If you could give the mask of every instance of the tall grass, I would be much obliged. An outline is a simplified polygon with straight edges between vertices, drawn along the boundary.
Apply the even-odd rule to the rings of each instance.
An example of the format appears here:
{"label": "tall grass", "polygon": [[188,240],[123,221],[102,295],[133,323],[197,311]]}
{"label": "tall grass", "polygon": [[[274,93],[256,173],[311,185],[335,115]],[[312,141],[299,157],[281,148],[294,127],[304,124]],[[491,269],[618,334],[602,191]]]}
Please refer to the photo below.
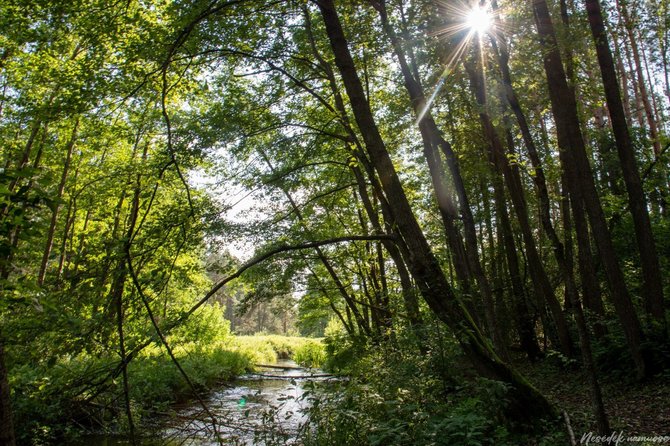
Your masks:
{"label": "tall grass", "polygon": [[300,365],[307,367],[320,367],[323,363],[325,359],[325,352],[321,339],[297,337],[293,336],[269,335],[257,335],[253,336],[237,336],[233,342],[234,346],[246,354],[251,355],[253,364],[273,363],[280,359],[292,359]]}

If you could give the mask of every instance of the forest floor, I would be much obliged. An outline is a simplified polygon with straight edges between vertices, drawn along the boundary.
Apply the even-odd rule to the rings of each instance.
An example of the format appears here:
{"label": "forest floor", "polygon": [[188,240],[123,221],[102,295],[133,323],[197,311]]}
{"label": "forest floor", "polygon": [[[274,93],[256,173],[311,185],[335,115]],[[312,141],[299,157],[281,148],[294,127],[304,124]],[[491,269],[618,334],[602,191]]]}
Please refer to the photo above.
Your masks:
{"label": "forest floor", "polygon": [[[667,372],[642,382],[636,382],[633,377],[619,376],[615,374],[600,376],[600,382],[605,406],[611,428],[617,434],[622,432],[626,435],[653,436],[670,436],[670,377]],[[596,431],[595,419],[592,414],[591,403],[591,393],[586,374],[582,371],[558,367],[545,361],[535,364],[525,364],[522,369],[529,380],[561,410],[565,410],[569,415],[576,439],[578,444],[583,434]]]}

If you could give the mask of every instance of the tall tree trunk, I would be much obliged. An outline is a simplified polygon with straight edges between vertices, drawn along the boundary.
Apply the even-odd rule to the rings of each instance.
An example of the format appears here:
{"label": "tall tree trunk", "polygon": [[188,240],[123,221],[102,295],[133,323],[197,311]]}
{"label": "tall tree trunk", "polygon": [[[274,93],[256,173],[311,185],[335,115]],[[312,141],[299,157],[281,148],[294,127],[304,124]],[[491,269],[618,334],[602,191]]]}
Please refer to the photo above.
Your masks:
{"label": "tall tree trunk", "polygon": [[[42,122],[40,120],[36,120],[31,127],[31,132],[25,145],[23,151],[21,155],[21,159],[18,161],[16,169],[19,170],[25,168],[28,164],[30,160],[30,156],[37,137],[42,126]],[[11,180],[8,187],[9,192],[13,192],[17,185],[20,178],[18,177]],[[7,208],[3,206],[3,210]]]}
{"label": "tall tree trunk", "polygon": [[588,377],[591,394],[590,402],[595,417],[599,435],[607,436],[610,432],[610,428],[608,419],[603,402],[601,388],[598,380],[597,373],[593,357],[590,336],[581,303],[578,298],[578,294],[574,291],[566,293],[572,299],[571,306],[575,317],[578,334],[580,342],[581,354],[584,367]]}
{"label": "tall tree trunk", "polygon": [[[538,301],[538,307],[548,306],[558,335],[559,348],[566,356],[572,356],[572,341],[569,334],[569,329],[562,308],[553,290],[537,248],[528,216],[527,206],[517,166],[511,166],[504,150],[503,144],[494,127],[491,118],[486,110],[487,104],[487,99],[482,66],[475,62],[466,64],[466,70],[470,76],[471,87],[478,104],[480,121],[484,135],[487,140],[492,160],[497,171],[504,178],[517,218],[528,257],[528,268]],[[475,59],[480,61],[479,44],[475,42]],[[546,330],[551,330],[550,320],[542,320]]]}
{"label": "tall tree trunk", "polygon": [[620,88],[622,95],[622,99],[625,117],[626,117],[627,126],[632,127],[632,121],[633,123],[630,101],[630,95],[628,85],[628,73],[625,67],[622,59],[620,47],[618,39],[615,34],[613,39],[616,63],[620,79]]}
{"label": "tall tree trunk", "polygon": [[661,134],[662,124],[661,125],[662,119],[657,101],[656,95],[654,89],[653,78],[649,66],[647,58],[646,52],[644,44],[641,49],[642,61],[647,80],[648,78],[651,85],[650,86],[650,93],[653,111],[654,113],[654,118],[657,125],[657,131]]}
{"label": "tall tree trunk", "polygon": [[[551,219],[549,194],[543,167],[536,145],[531,133],[530,128],[515,91],[512,86],[512,81],[508,63],[509,55],[505,41],[501,39],[498,46],[498,40],[492,37],[492,41],[501,71],[505,92],[505,99],[515,115],[526,148],[533,168],[532,179],[537,189],[540,219],[546,234],[552,245],[555,257],[563,279],[566,285],[566,292],[569,293],[576,289],[571,253],[567,253],[568,247],[563,245],[555,229]],[[578,297],[566,295],[566,304]],[[567,8],[561,3],[562,15],[567,14]],[[571,229],[566,229],[568,238]],[[565,217],[570,217],[568,212]]]}
{"label": "tall tree trunk", "polygon": [[[594,258],[583,203],[579,202],[571,202],[567,184],[567,175],[563,174],[563,183],[564,198],[563,203],[563,218],[566,241],[566,247],[569,246],[572,253],[572,223],[574,222],[575,233],[577,242],[579,271],[581,282],[582,293],[585,306],[597,320],[593,327],[597,336],[605,335],[606,330],[602,322],[605,316],[604,305],[602,299],[602,291],[594,263]],[[566,256],[570,260],[573,256]]]}
{"label": "tall tree trunk", "polygon": [[[647,89],[641,61],[640,51],[635,34],[635,26],[630,15],[626,4],[626,0],[617,0],[616,4],[626,32],[632,53],[638,89],[644,110],[649,132],[650,138],[654,148],[654,152],[657,157],[661,154],[661,144],[658,132],[658,125],[655,118]],[[594,13],[589,13],[589,22],[591,23],[591,15]],[[605,35],[604,30],[601,34]],[[599,53],[599,62],[601,57]]]}
{"label": "tall tree trunk", "polygon": [[606,31],[599,0],[585,0],[589,22],[596,49],[612,127],[628,196],[629,209],[632,214],[641,263],[645,307],[649,315],[662,331],[666,333],[666,327],[662,278],[657,252],[647,208],[647,201],[644,194],[631,139],[620,94],[618,81]]}
{"label": "tall tree trunk", "polygon": [[[56,204],[52,212],[49,229],[47,233],[47,240],[43,254],[38,275],[38,283],[41,287],[45,279],[46,271],[54,240],[56,226],[60,208],[60,204]],[[63,170],[57,190],[57,197],[59,201],[62,198],[66,182],[68,177],[71,159],[77,135],[79,121],[78,118],[75,122],[70,139],[67,144],[66,149],[66,156],[64,161]]]}
{"label": "tall tree trunk", "polygon": [[585,147],[574,94],[570,90],[567,83],[548,7],[545,0],[533,0],[532,4],[536,24],[541,43],[544,48],[543,57],[545,72],[547,77],[552,110],[556,126],[561,161],[564,170],[568,176],[567,183],[573,205],[583,203],[586,209],[593,234],[599,249],[608,283],[612,300],[622,325],[635,366],[637,375],[640,379],[646,375],[646,363],[642,353],[643,336],[637,315],[626,286],[624,277],[619,265],[601,204],[596,189]]}
{"label": "tall tree trunk", "polygon": [[[531,361],[539,359],[543,354],[540,349],[534,327],[534,323],[529,310],[515,243],[506,203],[502,182],[499,178],[493,178],[493,183],[497,225],[505,256],[512,288],[512,296],[515,313],[515,323],[521,346]],[[541,313],[545,311],[543,307],[538,309]]]}
{"label": "tall tree trunk", "polygon": [[[394,30],[389,23],[384,1],[370,1],[378,11],[385,31],[390,39],[399,62],[406,89],[410,96],[415,113],[420,118],[419,127],[424,147],[424,153],[430,172],[434,190],[454,259],[457,276],[465,283],[470,281],[470,269],[476,280],[483,299],[486,327],[494,343],[497,353],[503,357],[507,356],[506,347],[503,342],[503,337],[496,320],[493,297],[490,284],[482,269],[477,246],[474,223],[460,172],[450,144],[442,137],[430,111],[419,79],[414,77],[401,44]],[[446,189],[446,178],[438,148],[442,148],[447,158],[454,183],[458,192],[466,235],[466,253],[463,252],[462,240],[453,223],[457,217],[455,206]],[[464,253],[469,257],[464,259]]]}
{"label": "tall tree trunk", "polygon": [[411,255],[408,259],[408,266],[426,302],[434,313],[451,328],[467,356],[483,375],[506,382],[511,386],[510,397],[510,408],[517,418],[526,422],[547,416],[554,417],[555,413],[548,401],[521,376],[497,357],[449,285],[415,217],[378,129],[350,53],[339,18],[332,0],[317,0],[337,66],[342,78],[357,123],[365,142],[366,149],[379,176],[382,187],[390,205],[399,231]]}
{"label": "tall tree trunk", "polygon": [[[131,444],[136,444],[134,419],[131,404],[128,373],[127,369],[129,358],[126,353],[124,327],[125,319],[125,310],[124,299],[125,283],[130,271],[129,261],[130,257],[124,257],[120,259],[114,275],[111,291],[111,299],[116,311],[117,329],[117,334],[119,338],[119,353],[121,357],[121,367],[126,417],[127,417]],[[141,190],[142,186],[142,174],[138,172],[135,178],[131,206],[128,218],[128,225],[123,242],[123,253],[129,253],[131,248],[139,215]],[[146,161],[148,153],[148,142],[144,147],[142,155],[142,162]],[[133,159],[140,140],[139,134],[133,150]]]}
{"label": "tall tree trunk", "polygon": [[[318,49],[312,32],[311,21],[309,12],[306,7],[302,10],[305,18],[305,26],[313,54],[326,75],[335,101],[333,111],[339,114],[339,119],[342,125],[355,145],[355,149],[347,144],[347,147],[356,157],[364,167],[381,210],[385,223],[388,232],[398,233],[390,207],[383,194],[382,189],[375,175],[374,170],[361,147],[356,133],[351,126],[340,90],[331,65],[321,55]],[[417,337],[419,348],[423,351],[425,347],[422,341],[424,335],[423,322],[421,317],[419,305],[414,286],[411,281],[404,258],[408,256],[407,249],[401,239],[397,244],[384,239],[383,244],[396,265],[401,282],[404,305],[411,326]],[[375,230],[378,234],[384,234],[384,230],[367,191],[367,185],[361,169],[356,164],[350,164],[358,185],[359,194],[369,219]]]}
{"label": "tall tree trunk", "polygon": [[[382,240],[382,244],[389,254],[394,262],[396,266],[401,283],[402,292],[404,305],[410,325],[413,329],[419,340],[423,337],[421,328],[422,324],[419,306],[410,277],[398,246],[390,240]],[[357,181],[359,194],[361,201],[376,234],[380,235],[384,233],[377,213],[374,208],[372,201],[368,192],[366,183],[360,168],[355,165],[351,167]],[[390,219],[390,216],[385,219]]]}

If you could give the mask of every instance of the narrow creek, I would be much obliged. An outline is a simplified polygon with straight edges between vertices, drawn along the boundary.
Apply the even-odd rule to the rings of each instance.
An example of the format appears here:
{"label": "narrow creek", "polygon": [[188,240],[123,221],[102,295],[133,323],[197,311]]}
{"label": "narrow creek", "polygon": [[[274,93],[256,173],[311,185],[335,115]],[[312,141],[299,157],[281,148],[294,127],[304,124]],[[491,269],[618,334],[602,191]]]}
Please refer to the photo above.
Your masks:
{"label": "narrow creek", "polygon": [[[270,367],[259,367],[257,372],[240,376],[228,386],[212,391],[204,400],[208,409],[209,415],[196,400],[176,409],[176,415],[165,420],[160,420],[153,438],[144,438],[137,443],[143,446],[171,446],[182,445],[187,446],[242,445],[295,445],[300,430],[308,420],[305,411],[309,403],[304,396],[309,382],[330,379],[319,370],[302,368],[290,360],[281,360]],[[110,436],[88,436],[76,445],[105,446],[131,445],[129,439]]]}

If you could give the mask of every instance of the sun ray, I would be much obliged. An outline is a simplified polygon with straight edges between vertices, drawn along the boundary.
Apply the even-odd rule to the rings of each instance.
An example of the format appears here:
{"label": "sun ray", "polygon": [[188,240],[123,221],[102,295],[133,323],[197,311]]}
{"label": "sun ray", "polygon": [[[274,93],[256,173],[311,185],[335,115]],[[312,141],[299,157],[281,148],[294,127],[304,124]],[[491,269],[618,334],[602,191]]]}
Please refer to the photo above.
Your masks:
{"label": "sun ray", "polygon": [[480,35],[486,34],[489,30],[493,24],[493,20],[490,13],[485,8],[478,6],[474,6],[468,13],[466,17],[466,26]]}
{"label": "sun ray", "polygon": [[458,62],[462,54],[463,54],[474,35],[474,31],[470,31],[465,38],[462,39],[452,53],[446,64],[430,97],[426,102],[417,117],[416,124],[419,124],[425,116],[427,112],[430,108],[440,90],[445,83],[446,79]]}
{"label": "sun ray", "polygon": [[[418,113],[416,123],[420,123],[433,104],[440,91],[444,86],[448,77],[454,70],[474,38],[479,39],[479,45],[484,45],[483,38],[487,36],[495,41],[503,39],[510,27],[504,20],[504,10],[498,6],[497,2],[482,1],[454,0],[435,0],[440,16],[444,18],[444,25],[427,33],[431,37],[437,37],[453,43],[452,49],[449,53],[446,64],[437,80],[430,96]],[[479,56],[484,58],[482,46]]]}

